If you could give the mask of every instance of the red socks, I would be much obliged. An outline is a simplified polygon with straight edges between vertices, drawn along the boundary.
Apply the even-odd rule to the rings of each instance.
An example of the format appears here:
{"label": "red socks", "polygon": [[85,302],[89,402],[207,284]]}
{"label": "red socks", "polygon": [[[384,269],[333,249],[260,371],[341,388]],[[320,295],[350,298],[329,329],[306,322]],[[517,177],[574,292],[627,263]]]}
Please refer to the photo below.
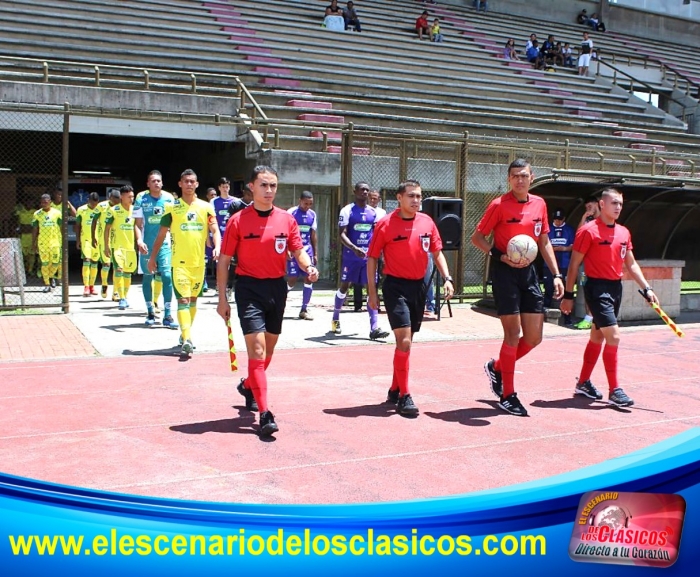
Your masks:
{"label": "red socks", "polygon": [[503,399],[514,393],[514,374],[518,348],[503,343],[500,351],[499,362],[503,386]]}
{"label": "red socks", "polygon": [[393,364],[394,369],[392,385],[392,389],[394,389],[394,384],[397,384],[401,396],[409,394],[408,385],[409,359],[409,353],[407,350],[406,352],[395,349]]}
{"label": "red socks", "polygon": [[[521,337],[518,342],[517,350],[516,355],[516,361],[524,356],[531,351],[534,347],[529,344]],[[500,364],[500,358],[495,360],[494,366],[495,371],[502,371]]]}
{"label": "red socks", "polygon": [[613,346],[606,344],[606,345],[603,351],[603,361],[609,385],[609,391],[611,392],[616,388],[618,388],[617,367],[617,360],[618,346]]}
{"label": "red socks", "polygon": [[583,363],[578,382],[583,383],[591,378],[592,373],[602,349],[602,343],[595,343],[589,340],[583,355]]}
{"label": "red socks", "polygon": [[265,361],[250,359],[248,362],[248,377],[245,384],[252,390],[255,399],[258,405],[260,414],[268,410],[267,403],[267,381],[265,371]]}

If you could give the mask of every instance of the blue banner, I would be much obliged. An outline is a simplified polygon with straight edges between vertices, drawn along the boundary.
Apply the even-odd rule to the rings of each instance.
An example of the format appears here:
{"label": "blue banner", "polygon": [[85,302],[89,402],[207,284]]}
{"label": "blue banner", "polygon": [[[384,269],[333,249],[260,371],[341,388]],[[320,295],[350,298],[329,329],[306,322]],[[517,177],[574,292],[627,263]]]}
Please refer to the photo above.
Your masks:
{"label": "blue banner", "polygon": [[591,467],[530,483],[475,493],[427,500],[356,505],[262,505],[172,500],[99,492],[0,474],[0,565],[4,576],[46,575],[58,571],[73,575],[192,575],[209,570],[226,571],[227,576],[249,571],[265,575],[384,575],[400,571],[413,575],[504,575],[589,575],[592,569],[598,577],[656,571],[653,567],[579,563],[568,555],[582,495],[595,491],[680,495],[687,505],[681,535],[676,563],[663,570],[663,575],[691,575],[700,568],[700,551],[694,541],[700,534],[700,429],[693,429],[638,452]]}

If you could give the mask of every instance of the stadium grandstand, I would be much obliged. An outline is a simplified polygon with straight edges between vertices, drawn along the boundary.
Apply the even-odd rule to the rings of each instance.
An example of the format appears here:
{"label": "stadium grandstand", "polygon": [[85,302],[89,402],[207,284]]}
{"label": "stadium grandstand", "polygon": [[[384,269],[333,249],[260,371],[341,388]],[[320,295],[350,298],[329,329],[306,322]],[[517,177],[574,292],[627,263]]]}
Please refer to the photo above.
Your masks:
{"label": "stadium grandstand", "polygon": [[[700,245],[694,239],[700,224],[700,116],[697,111],[700,76],[697,34],[700,23],[700,3],[677,0],[640,3],[608,0],[546,1],[489,0],[487,12],[476,12],[470,0],[440,0],[437,4],[405,0],[355,1],[362,32],[323,27],[327,1],[209,0],[12,0],[0,3],[0,237],[13,236],[11,213],[21,196],[89,172],[132,180],[138,190],[151,168],[160,168],[170,189],[184,167],[200,173],[200,192],[226,174],[238,191],[251,167],[264,161],[281,172],[280,205],[290,207],[301,189],[314,191],[319,215],[319,248],[324,278],[333,278],[337,209],[351,195],[350,184],[362,178],[378,189],[389,208],[397,182],[407,177],[419,179],[428,195],[462,197],[463,242],[458,254],[461,291],[485,291],[484,259],[465,242],[487,202],[504,191],[506,166],[514,157],[527,157],[535,166],[537,191],[576,223],[583,212],[584,199],[607,184],[618,186],[627,198],[622,222],[632,229],[638,259],[679,262],[686,291],[700,290]],[[542,43],[549,36],[572,47],[573,67],[552,61],[539,70],[525,59],[525,44],[533,32]],[[445,41],[418,40],[414,23],[423,10],[439,20]],[[576,65],[584,31],[589,33],[596,53],[585,76]],[[575,21],[580,10],[599,14],[607,27],[604,33]],[[504,59],[504,44],[513,37],[519,59]]]}

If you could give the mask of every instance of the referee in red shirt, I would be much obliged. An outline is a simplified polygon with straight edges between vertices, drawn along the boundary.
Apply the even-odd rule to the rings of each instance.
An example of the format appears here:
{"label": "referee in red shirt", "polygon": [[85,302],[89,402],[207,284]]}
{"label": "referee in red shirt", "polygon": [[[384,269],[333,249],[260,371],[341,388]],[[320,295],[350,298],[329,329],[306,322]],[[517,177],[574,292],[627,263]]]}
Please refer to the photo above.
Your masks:
{"label": "referee in red shirt", "polygon": [[648,284],[634,257],[631,236],[629,230],[616,222],[620,215],[623,204],[623,195],[613,187],[603,190],[599,201],[600,215],[580,228],[576,234],[570,263],[566,289],[560,310],[566,315],[572,311],[574,295],[573,288],[576,278],[576,273],[582,261],[587,279],[583,288],[586,302],[593,318],[590,337],[583,356],[583,364],[574,393],[593,399],[602,400],[602,395],[589,380],[602,349],[604,365],[609,387],[609,403],[618,406],[632,406],[634,403],[619,386],[617,369],[620,334],[617,322],[622,295],[623,264],[651,302],[658,303],[658,299]]}
{"label": "referee in red shirt", "polygon": [[297,222],[291,214],[273,205],[278,185],[278,177],[275,170],[267,166],[258,166],[253,171],[249,186],[253,196],[252,204],[234,215],[227,224],[217,269],[217,282],[219,293],[218,314],[228,322],[232,310],[226,298],[229,265],[232,257],[237,257],[237,281],[234,289],[238,314],[245,339],[248,358],[248,378],[241,380],[237,391],[246,398],[246,408],[260,411],[260,435],[267,436],[279,430],[272,413],[267,407],[267,383],[265,371],[269,365],[280,334],[287,295],[285,277],[288,250],[295,257],[301,269],[307,273],[311,282],[318,280],[318,271],[311,263],[302,243]]}
{"label": "referee in red shirt", "polygon": [[[516,361],[538,345],[542,339],[544,317],[543,296],[534,264],[517,264],[508,259],[506,252],[510,239],[519,234],[526,234],[535,241],[554,279],[554,296],[557,300],[563,296],[564,285],[548,235],[549,227],[545,201],[540,197],[529,193],[529,188],[535,176],[530,165],[525,159],[517,159],[509,165],[508,172],[509,192],[493,200],[488,206],[471,239],[476,247],[491,256],[491,270],[492,289],[498,315],[504,331],[504,338],[498,359],[487,362],[485,368],[493,392],[499,399],[498,406],[510,414],[527,417],[527,411],[518,398],[514,388],[514,375]],[[493,231],[493,246],[487,238]]]}
{"label": "referee in red shirt", "polygon": [[368,306],[375,310],[379,307],[376,276],[379,259],[383,252],[385,279],[382,286],[386,311],[396,342],[393,365],[393,379],[386,401],[397,405],[398,414],[416,416],[419,412],[411,397],[408,384],[409,358],[413,335],[420,330],[423,317],[427,287],[424,282],[428,261],[428,254],[432,253],[435,263],[445,282],[445,299],[451,298],[454,293],[454,287],[442,249],[442,241],[434,221],[426,214],[419,212],[422,198],[421,186],[417,180],[408,180],[399,186],[397,193],[398,208],[376,224],[368,252],[367,272],[369,297]]}

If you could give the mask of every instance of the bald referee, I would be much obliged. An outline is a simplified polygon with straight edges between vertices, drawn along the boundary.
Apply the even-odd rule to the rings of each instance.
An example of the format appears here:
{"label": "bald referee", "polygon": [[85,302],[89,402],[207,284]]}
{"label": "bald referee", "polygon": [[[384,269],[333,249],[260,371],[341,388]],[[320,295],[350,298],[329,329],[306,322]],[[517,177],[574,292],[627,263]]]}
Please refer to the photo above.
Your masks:
{"label": "bald referee", "polygon": [[428,253],[432,254],[437,267],[445,281],[445,298],[450,299],[454,293],[454,287],[442,249],[442,242],[434,221],[427,215],[419,212],[422,198],[422,191],[419,181],[407,180],[399,185],[397,193],[398,208],[375,225],[375,230],[369,246],[367,269],[369,299],[368,304],[374,311],[378,309],[379,301],[376,283],[376,275],[379,257],[383,254],[385,279],[382,286],[385,305],[390,324],[396,338],[396,347],[394,355],[392,384],[386,401],[397,405],[397,413],[408,416],[414,416],[420,413],[410,394],[408,382],[409,358],[413,335],[421,329],[427,288],[424,279],[428,263]]}
{"label": "bald referee", "polygon": [[249,186],[253,195],[253,203],[235,214],[227,223],[217,269],[217,283],[219,294],[217,311],[227,322],[230,318],[231,308],[226,297],[229,266],[232,256],[237,258],[237,281],[235,287],[235,297],[238,314],[245,340],[248,359],[248,377],[238,385],[238,392],[246,398],[246,408],[260,411],[260,435],[268,436],[280,430],[267,406],[267,380],[265,372],[269,365],[281,331],[283,316],[288,292],[285,277],[288,250],[312,283],[318,280],[318,271],[311,263],[309,255],[304,249],[297,222],[291,214],[273,205],[278,185],[278,177],[275,170],[267,166],[258,166],[253,171]]}

